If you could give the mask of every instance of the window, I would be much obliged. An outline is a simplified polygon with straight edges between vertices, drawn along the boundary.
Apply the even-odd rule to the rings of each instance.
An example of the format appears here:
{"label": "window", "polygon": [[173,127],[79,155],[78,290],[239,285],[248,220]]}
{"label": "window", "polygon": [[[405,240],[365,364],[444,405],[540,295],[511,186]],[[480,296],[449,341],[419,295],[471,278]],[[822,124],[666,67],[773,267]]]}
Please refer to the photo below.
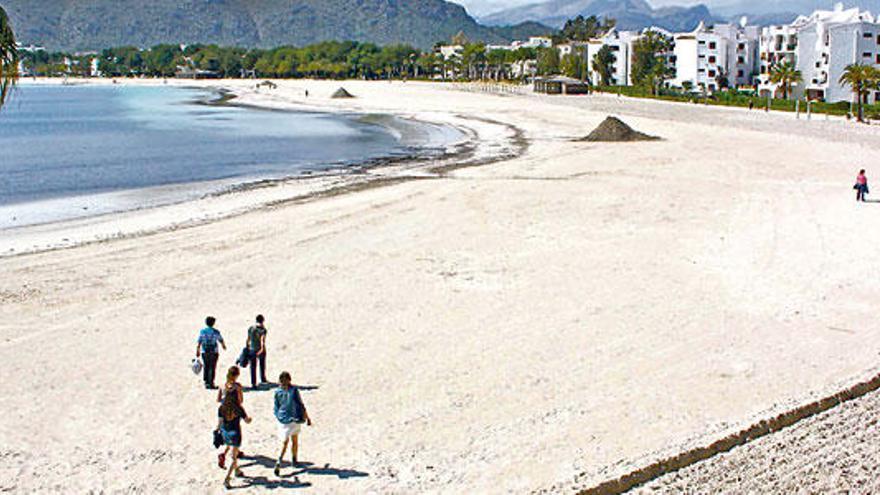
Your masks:
{"label": "window", "polygon": [[715,64],[717,59],[716,58],[715,56],[710,56],[708,60],[710,64]]}
{"label": "window", "polygon": [[710,42],[709,45],[709,49],[711,49],[713,50],[717,48],[717,43],[715,42]]}
{"label": "window", "polygon": [[615,45],[613,46],[611,46],[611,50],[614,51],[619,51],[620,49],[620,47]]}
{"label": "window", "polygon": [[815,65],[816,68],[819,68],[821,66],[821,62],[819,61],[817,61]]}
{"label": "window", "polygon": [[703,68],[699,68],[698,71],[700,73],[704,73],[705,71],[705,69]]}
{"label": "window", "polygon": [[878,34],[877,37],[877,44],[880,45],[880,34]]}
{"label": "window", "polygon": [[865,39],[869,39],[873,38],[873,33],[867,32],[866,31],[863,35],[863,36]]}
{"label": "window", "polygon": [[744,71],[740,69],[740,70],[737,71],[737,78],[743,78],[744,76]]}
{"label": "window", "polygon": [[880,53],[878,53],[876,57],[876,63],[879,64],[880,64]]}
{"label": "window", "polygon": [[710,70],[708,73],[709,77],[715,77],[716,73],[714,70]]}
{"label": "window", "polygon": [[745,44],[743,43],[739,43],[737,50],[741,51],[745,50]]}
{"label": "window", "polygon": [[745,64],[745,58],[741,56],[739,58],[738,56],[737,63],[740,64]]}
{"label": "window", "polygon": [[701,45],[705,45],[706,42],[703,40],[701,40],[697,42],[699,43],[697,44]]}
{"label": "window", "polygon": [[865,58],[872,58],[873,56],[874,55],[870,52],[864,52],[862,56]]}

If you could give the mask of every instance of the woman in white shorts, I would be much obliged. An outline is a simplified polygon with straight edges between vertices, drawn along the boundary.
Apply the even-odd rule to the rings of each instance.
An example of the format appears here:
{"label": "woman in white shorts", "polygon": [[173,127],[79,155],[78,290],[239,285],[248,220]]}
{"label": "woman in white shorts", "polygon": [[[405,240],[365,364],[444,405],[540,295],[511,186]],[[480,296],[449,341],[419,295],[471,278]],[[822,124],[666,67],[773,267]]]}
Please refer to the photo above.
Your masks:
{"label": "woman in white shorts", "polygon": [[285,371],[279,376],[280,388],[276,389],[274,397],[274,413],[279,423],[278,428],[279,436],[283,443],[282,448],[274,469],[275,476],[279,476],[284,454],[289,442],[291,446],[291,454],[292,464],[295,468],[298,464],[297,456],[298,452],[298,436],[301,430],[302,423],[312,426],[312,422],[304,405],[298,388],[291,384],[291,375]]}

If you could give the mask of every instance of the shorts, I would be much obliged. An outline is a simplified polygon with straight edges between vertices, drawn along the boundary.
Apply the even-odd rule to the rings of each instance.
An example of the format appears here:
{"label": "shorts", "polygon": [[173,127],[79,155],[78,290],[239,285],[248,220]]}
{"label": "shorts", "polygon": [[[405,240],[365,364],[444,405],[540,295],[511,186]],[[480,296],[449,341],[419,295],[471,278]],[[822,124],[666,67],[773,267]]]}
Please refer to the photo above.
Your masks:
{"label": "shorts", "polygon": [[278,430],[278,435],[281,440],[285,440],[291,436],[300,434],[301,428],[301,424],[299,423],[293,422],[288,424],[279,423]]}
{"label": "shorts", "polygon": [[226,430],[222,428],[220,431],[223,438],[225,445],[235,447],[240,447],[242,442],[242,436],[240,431],[236,430]]}

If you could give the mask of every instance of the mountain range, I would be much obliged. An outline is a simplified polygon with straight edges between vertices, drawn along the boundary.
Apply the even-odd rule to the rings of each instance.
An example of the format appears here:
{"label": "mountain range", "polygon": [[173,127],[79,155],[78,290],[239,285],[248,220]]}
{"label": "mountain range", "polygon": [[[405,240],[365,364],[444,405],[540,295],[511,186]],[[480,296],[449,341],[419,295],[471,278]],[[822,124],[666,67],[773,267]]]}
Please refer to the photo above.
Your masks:
{"label": "mountain range", "polygon": [[[577,15],[615,18],[620,29],[639,29],[655,25],[673,31],[689,31],[702,22],[736,21],[745,14],[752,24],[775,24],[792,21],[796,15],[808,13],[817,8],[832,8],[835,0],[709,0],[713,10],[704,5],[654,7],[645,0],[541,0],[485,15],[478,22],[460,5],[443,0],[0,0],[0,4],[8,11],[20,42],[41,45],[53,50],[80,51],[127,45],[146,47],[161,43],[211,43],[249,47],[300,46],[326,40],[356,40],[380,44],[407,43],[424,49],[462,32],[469,40],[500,43],[549,33]],[[880,14],[880,0],[843,0],[847,6],[856,5]]]}
{"label": "mountain range", "polygon": [[650,26],[657,26],[673,31],[687,31],[693,29],[702,21],[708,24],[715,22],[736,22],[747,16],[751,25],[781,24],[791,22],[800,14],[808,14],[817,9],[833,10],[835,3],[843,3],[846,8],[856,6],[880,15],[880,0],[705,0],[710,5],[669,6],[655,8],[645,0],[535,0],[535,2],[489,13],[479,17],[480,22],[489,25],[501,25],[521,22],[525,20],[535,21],[554,27],[561,27],[567,19],[580,15],[614,18],[621,29],[639,29]]}
{"label": "mountain range", "polygon": [[459,5],[441,0],[0,0],[10,17],[21,43],[42,45],[52,50],[95,50],[108,47],[130,45],[146,47],[161,43],[211,43],[249,47],[272,47],[284,45],[304,45],[326,40],[356,40],[380,44],[407,43],[426,49],[439,41],[446,41],[460,32],[472,40],[499,43],[552,32],[548,27],[532,22],[506,27],[490,27],[479,24]]}
{"label": "mountain range", "polygon": [[702,21],[710,23],[722,20],[712,14],[704,4],[680,8],[675,6],[654,8],[645,0],[551,0],[503,10],[483,17],[479,20],[488,25],[502,25],[532,20],[555,27],[561,27],[565,21],[578,15],[604,17],[616,19],[618,27],[622,29],[639,29],[650,26],[656,26],[675,31],[685,31],[693,29]]}

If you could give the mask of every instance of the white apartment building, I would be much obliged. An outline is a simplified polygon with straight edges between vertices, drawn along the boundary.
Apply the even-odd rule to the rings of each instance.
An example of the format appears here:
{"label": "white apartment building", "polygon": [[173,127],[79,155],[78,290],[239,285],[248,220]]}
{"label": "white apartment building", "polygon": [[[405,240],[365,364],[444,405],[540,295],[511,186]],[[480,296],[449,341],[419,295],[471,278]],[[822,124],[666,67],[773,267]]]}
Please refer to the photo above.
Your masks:
{"label": "white apartment building", "polygon": [[674,35],[674,65],[677,73],[670,84],[680,87],[689,85],[696,90],[703,90],[711,93],[726,87],[751,86],[758,54],[758,27],[745,26],[744,21],[741,27],[729,24],[720,24],[708,29],[702,22],[693,32]]}
{"label": "white apartment building", "polygon": [[591,81],[597,84],[600,80],[599,74],[595,69],[593,61],[596,55],[604,46],[609,46],[615,57],[612,74],[612,85],[631,85],[631,69],[632,49],[634,41],[640,37],[642,33],[627,31],[618,31],[613,29],[602,37],[588,42],[586,46],[587,68]]}
{"label": "white apartment building", "polygon": [[[880,67],[880,23],[868,12],[862,12],[858,8],[844,9],[839,3],[833,11],[818,10],[809,16],[801,16],[790,25],[766,27],[762,32],[760,80],[759,89],[762,95],[772,94],[779,96],[782,89],[770,82],[770,73],[775,64],[785,61],[791,62],[802,74],[803,82],[793,88],[793,95],[833,102],[852,100],[852,90],[849,86],[840,84],[839,79],[849,64],[868,64]],[[880,94],[874,93],[868,99],[873,102],[880,101]]]}
{"label": "white apartment building", "polygon": [[514,41],[511,46],[514,50],[520,48],[549,48],[553,46],[553,42],[550,37],[534,36],[525,41]]}

